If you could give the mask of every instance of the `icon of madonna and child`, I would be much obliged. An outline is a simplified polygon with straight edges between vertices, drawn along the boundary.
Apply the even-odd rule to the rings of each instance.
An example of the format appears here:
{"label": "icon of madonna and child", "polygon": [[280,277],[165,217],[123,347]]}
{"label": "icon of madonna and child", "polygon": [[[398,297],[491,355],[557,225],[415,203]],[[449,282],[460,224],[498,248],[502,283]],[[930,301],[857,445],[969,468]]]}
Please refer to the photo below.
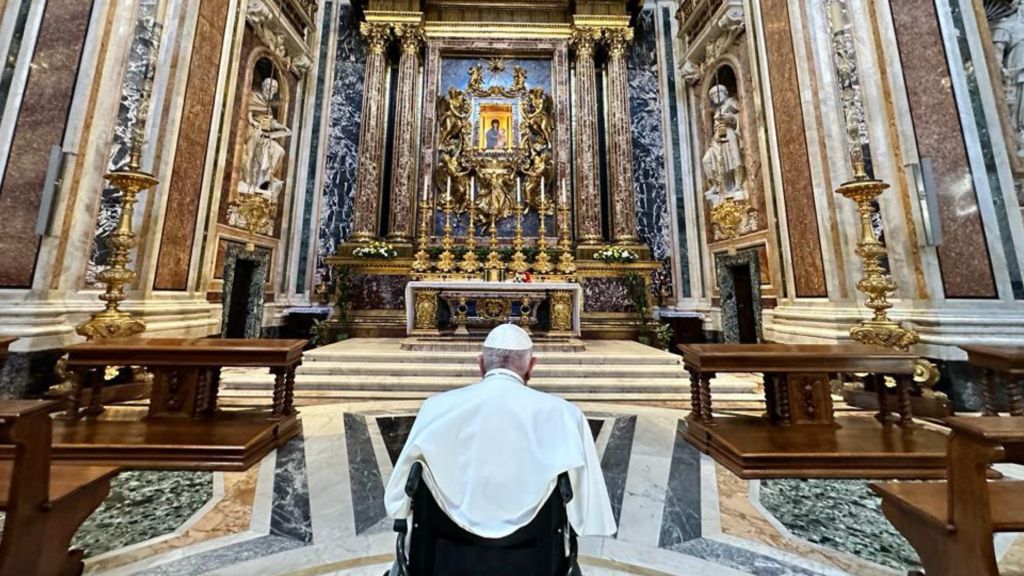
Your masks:
{"label": "icon of madonna and child", "polygon": [[515,147],[514,138],[514,113],[512,104],[492,104],[481,104],[479,111],[479,120],[480,132],[478,142],[479,149],[493,152],[510,150]]}

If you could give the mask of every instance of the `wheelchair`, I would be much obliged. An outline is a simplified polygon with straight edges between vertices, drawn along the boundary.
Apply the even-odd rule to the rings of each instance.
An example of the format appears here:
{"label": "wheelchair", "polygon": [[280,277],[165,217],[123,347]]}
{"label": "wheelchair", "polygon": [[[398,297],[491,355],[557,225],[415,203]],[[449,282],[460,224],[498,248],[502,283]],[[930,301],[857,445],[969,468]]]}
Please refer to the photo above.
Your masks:
{"label": "wheelchair", "polygon": [[559,474],[556,488],[534,520],[506,537],[495,539],[482,538],[464,530],[454,523],[437,503],[422,477],[423,465],[418,462],[413,465],[404,490],[412,500],[412,527],[409,535],[409,522],[405,519],[396,520],[393,527],[397,535],[395,566],[384,576],[582,576],[577,562],[578,537],[568,521],[566,507],[573,497],[571,484],[566,473]]}

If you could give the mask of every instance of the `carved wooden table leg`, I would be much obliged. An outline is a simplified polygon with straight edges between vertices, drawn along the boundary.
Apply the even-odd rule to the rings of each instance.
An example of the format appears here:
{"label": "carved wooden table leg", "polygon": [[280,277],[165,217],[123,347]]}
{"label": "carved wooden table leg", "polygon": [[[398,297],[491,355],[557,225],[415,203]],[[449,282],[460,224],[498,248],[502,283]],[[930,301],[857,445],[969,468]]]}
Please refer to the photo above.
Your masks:
{"label": "carved wooden table leg", "polygon": [[902,375],[897,378],[897,381],[899,425],[904,426],[908,425],[912,423],[912,415],[910,391],[913,379],[913,375]]}
{"label": "carved wooden table leg", "polygon": [[982,411],[982,416],[998,416],[998,412],[995,407],[995,395],[993,379],[994,373],[990,370],[983,368],[981,380],[981,388],[983,404]]}
{"label": "carved wooden table leg", "polygon": [[775,401],[778,408],[778,414],[779,418],[783,424],[787,425],[791,423],[792,417],[790,404],[789,381],[788,375],[776,376],[775,388],[776,392],[776,397]]}
{"label": "carved wooden table leg", "polygon": [[297,367],[293,366],[288,368],[285,378],[285,385],[283,409],[283,415],[290,415],[294,413],[294,408],[293,406],[294,398],[295,373]]}
{"label": "carved wooden table leg", "polygon": [[779,418],[777,397],[778,393],[777,386],[778,388],[777,375],[770,373],[763,373],[763,382],[766,405],[766,415],[771,422],[778,422]]}
{"label": "carved wooden table leg", "polygon": [[84,415],[89,416],[98,416],[104,412],[104,408],[102,404],[102,394],[104,374],[105,370],[97,368],[89,371],[89,380],[91,392],[89,405],[83,411]]}
{"label": "carved wooden table leg", "polygon": [[284,412],[286,372],[285,368],[273,368],[272,372],[275,376],[275,381],[273,391],[272,415],[276,416],[282,416]]}
{"label": "carved wooden table leg", "polygon": [[221,376],[221,367],[217,366],[211,370],[210,381],[210,391],[209,402],[207,411],[207,415],[213,415],[216,413],[218,405],[219,387]]}
{"label": "carved wooden table leg", "polygon": [[1014,382],[1012,378],[1008,378],[1007,385],[1011,416],[1019,417],[1024,415],[1024,399],[1022,399],[1022,389],[1024,389],[1024,379]]}
{"label": "carved wooden table leg", "polygon": [[702,421],[706,424],[711,424],[713,419],[712,412],[712,402],[710,390],[710,381],[714,376],[714,374],[700,374],[700,394],[699,398],[700,404],[700,414]]}
{"label": "carved wooden table leg", "polygon": [[884,376],[875,374],[872,374],[867,377],[875,384],[877,399],[879,407],[875,417],[878,421],[884,424],[890,423],[890,413],[888,405],[888,400]]}
{"label": "carved wooden table leg", "polygon": [[693,370],[689,370],[690,380],[690,388],[691,410],[690,416],[696,419],[701,417],[701,400],[700,387],[701,387],[699,374]]}

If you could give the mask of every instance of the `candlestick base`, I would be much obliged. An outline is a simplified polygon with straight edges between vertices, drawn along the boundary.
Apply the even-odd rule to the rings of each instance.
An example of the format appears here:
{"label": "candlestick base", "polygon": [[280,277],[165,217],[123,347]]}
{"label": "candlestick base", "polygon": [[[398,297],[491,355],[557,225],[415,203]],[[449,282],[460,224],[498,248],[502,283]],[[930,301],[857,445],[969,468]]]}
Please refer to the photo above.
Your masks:
{"label": "candlestick base", "polygon": [[521,251],[517,250],[513,255],[508,265],[509,270],[515,273],[524,273],[530,268],[525,255]]}
{"label": "candlestick base", "polygon": [[437,270],[441,272],[446,273],[453,271],[456,267],[455,256],[451,251],[445,250],[440,256],[436,266]]}
{"label": "candlestick base", "polygon": [[459,266],[462,271],[466,273],[473,273],[477,271],[482,267],[477,257],[473,248],[470,248],[463,257],[463,258]]}
{"label": "candlestick base", "polygon": [[413,271],[421,273],[429,271],[431,268],[431,263],[429,255],[425,250],[420,250],[415,255],[413,263],[411,267]]}
{"label": "candlestick base", "polygon": [[577,266],[571,250],[565,250],[560,257],[557,269],[560,273],[567,275],[574,274],[577,270]]}
{"label": "candlestick base", "polygon": [[555,269],[546,250],[543,250],[538,253],[533,266],[534,271],[540,274],[548,274]]}

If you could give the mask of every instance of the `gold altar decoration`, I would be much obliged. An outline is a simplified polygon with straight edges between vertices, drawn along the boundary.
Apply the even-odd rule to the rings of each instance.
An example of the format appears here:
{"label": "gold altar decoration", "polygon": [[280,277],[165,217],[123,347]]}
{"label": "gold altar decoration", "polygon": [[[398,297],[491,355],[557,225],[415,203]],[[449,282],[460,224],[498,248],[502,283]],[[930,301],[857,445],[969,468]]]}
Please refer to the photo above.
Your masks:
{"label": "gold altar decoration", "polygon": [[521,203],[517,203],[515,210],[515,233],[513,241],[513,247],[515,251],[508,265],[508,269],[514,273],[525,273],[529,268],[525,255],[522,251],[525,244],[522,233],[523,233],[522,224],[524,210]]}
{"label": "gold altar decoration", "polygon": [[572,330],[572,293],[567,291],[556,291],[551,294],[550,311],[551,332],[568,332]]}
{"label": "gold altar decoration", "polygon": [[[244,220],[246,230],[252,235],[261,234],[276,214],[277,204],[261,194],[246,194],[244,199],[236,204],[238,213]],[[255,243],[250,239],[245,245],[245,250],[251,252],[255,250]]]}
{"label": "gold altar decoration", "polygon": [[867,177],[862,159],[855,162],[854,180],[841,185],[837,192],[857,204],[861,225],[861,237],[856,252],[863,262],[863,276],[856,287],[868,297],[866,304],[873,312],[873,317],[853,327],[850,331],[851,339],[863,344],[876,345],[904,350],[919,342],[919,336],[913,329],[905,328],[888,317],[887,312],[892,306],[887,297],[896,291],[896,286],[890,275],[886,274],[881,261],[887,254],[885,246],[876,238],[871,223],[874,200],[889,187],[887,183]]}
{"label": "gold altar decoration", "polygon": [[113,252],[109,266],[97,275],[98,282],[107,286],[105,292],[98,297],[106,304],[102,311],[92,314],[89,320],[78,325],[75,331],[89,341],[101,339],[130,337],[146,331],[144,322],[119,308],[120,303],[128,298],[123,288],[136,278],[135,272],[128,267],[130,252],[137,244],[137,239],[132,227],[134,208],[139,193],[157,184],[158,180],[150,174],[140,170],[141,151],[136,145],[131,153],[129,161],[125,168],[109,173],[105,177],[114,187],[121,191],[120,214],[115,231],[106,241]]}
{"label": "gold altar decoration", "polygon": [[549,203],[542,195],[539,212],[539,222],[537,246],[538,253],[535,259],[533,267],[534,271],[541,275],[551,273],[555,268],[551,262],[548,252],[549,245],[546,235],[546,217],[549,211]]}
{"label": "gold altar decoration", "polygon": [[434,290],[421,290],[415,292],[415,329],[422,331],[431,331],[436,330],[437,326],[438,296],[440,291]]}
{"label": "gold altar decoration", "polygon": [[449,192],[446,196],[444,207],[444,223],[442,243],[443,251],[438,260],[437,269],[441,272],[448,273],[455,269],[455,258],[452,250],[454,243],[452,236],[451,214],[452,214],[451,194]]}
{"label": "gold altar decoration", "polygon": [[418,245],[418,250],[414,257],[414,261],[411,267],[414,272],[423,273],[430,271],[432,265],[430,257],[427,251],[429,244],[429,231],[428,222],[433,213],[425,195],[424,195],[419,206],[420,210],[420,219]]}
{"label": "gold altar decoration", "polygon": [[559,247],[562,252],[557,268],[558,272],[567,276],[575,273],[577,269],[573,253],[571,239],[571,218],[568,203],[564,197],[559,210],[561,223],[560,227],[561,237],[559,243]]}
{"label": "gold altar decoration", "polygon": [[[479,270],[481,265],[477,258],[475,251],[476,247],[476,232],[474,223],[475,213],[473,202],[470,202],[469,211],[469,215],[467,227],[466,246],[467,249],[460,264],[460,269],[467,274],[472,274]],[[471,191],[471,199],[473,194]]]}
{"label": "gold altar decoration", "polygon": [[[502,58],[493,58],[470,69],[467,90],[449,89],[447,95],[438,99],[438,166],[434,175],[435,189],[441,189],[450,177],[455,214],[469,211],[470,201],[468,191],[470,179],[475,177],[481,186],[473,204],[475,216],[483,224],[493,216],[497,219],[505,218],[514,212],[512,196],[516,179],[522,179],[526,211],[539,210],[541,183],[555,181],[552,160],[553,100],[542,88],[529,88],[526,69],[514,67],[512,86],[484,86],[483,69],[485,64],[493,71],[503,71],[506,64]],[[503,99],[508,101],[481,103],[480,117],[497,123],[509,138],[503,147],[488,147],[485,142],[483,120],[480,126],[473,125],[474,102],[478,99]],[[520,134],[518,141],[512,140],[512,120],[519,117],[518,127]]]}

